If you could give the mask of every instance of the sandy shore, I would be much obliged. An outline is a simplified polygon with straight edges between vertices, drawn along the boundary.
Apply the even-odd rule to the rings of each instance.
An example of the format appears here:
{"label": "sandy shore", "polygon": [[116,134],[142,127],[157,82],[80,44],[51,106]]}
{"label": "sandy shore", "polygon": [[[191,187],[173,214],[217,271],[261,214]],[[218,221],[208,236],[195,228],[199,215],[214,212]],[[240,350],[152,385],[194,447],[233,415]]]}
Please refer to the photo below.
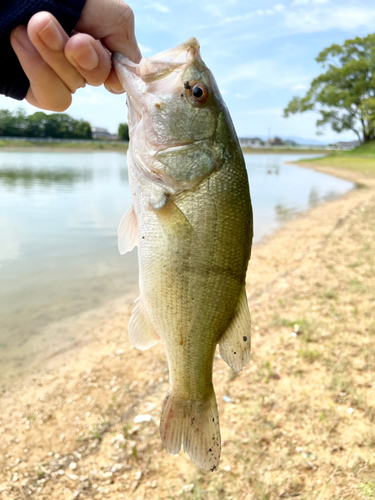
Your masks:
{"label": "sandy shore", "polygon": [[[223,444],[221,465],[217,474],[198,470],[182,452],[178,457],[168,456],[161,446],[158,429],[161,405],[169,386],[166,359],[160,344],[145,352],[133,350],[127,338],[127,326],[132,308],[132,297],[122,297],[102,308],[95,327],[88,330],[83,343],[49,361],[43,369],[3,394],[0,400],[0,498],[17,500],[34,499],[169,499],[173,498],[218,499],[274,499],[279,498],[348,499],[373,498],[375,494],[375,262],[373,249],[375,232],[375,180],[367,176],[324,168],[326,172],[360,183],[362,187],[338,199],[311,210],[286,224],[264,243],[255,246],[248,274],[247,290],[253,318],[253,355],[249,366],[237,377],[217,355],[215,361],[214,380],[219,406]],[[134,417],[147,414],[153,418],[148,422],[134,424]],[[224,403],[223,395],[230,397],[231,403]]]}

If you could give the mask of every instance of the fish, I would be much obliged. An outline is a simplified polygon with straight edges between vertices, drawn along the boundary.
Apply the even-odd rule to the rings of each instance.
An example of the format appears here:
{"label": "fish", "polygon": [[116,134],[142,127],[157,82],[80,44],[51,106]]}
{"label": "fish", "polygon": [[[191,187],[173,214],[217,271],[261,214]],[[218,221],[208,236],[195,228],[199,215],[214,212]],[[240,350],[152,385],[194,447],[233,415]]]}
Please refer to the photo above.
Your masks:
{"label": "fish", "polygon": [[221,357],[238,373],[250,360],[251,340],[251,321],[245,285],[253,234],[253,217],[248,178],[243,155],[230,115],[211,72],[202,60],[199,43],[194,37],[174,48],[134,63],[117,52],[113,57],[115,71],[127,94],[128,120],[130,139],[127,162],[132,205],[121,220],[118,231],[119,250],[122,255],[138,245],[140,294],[129,322],[130,343],[137,349],[146,350],[161,340],[165,348],[169,369],[170,389],[163,403],[160,421],[160,436],[167,453],[175,455],[183,448],[198,467],[213,471],[219,467],[221,447],[218,407],[212,380],[215,352],[218,344]]}

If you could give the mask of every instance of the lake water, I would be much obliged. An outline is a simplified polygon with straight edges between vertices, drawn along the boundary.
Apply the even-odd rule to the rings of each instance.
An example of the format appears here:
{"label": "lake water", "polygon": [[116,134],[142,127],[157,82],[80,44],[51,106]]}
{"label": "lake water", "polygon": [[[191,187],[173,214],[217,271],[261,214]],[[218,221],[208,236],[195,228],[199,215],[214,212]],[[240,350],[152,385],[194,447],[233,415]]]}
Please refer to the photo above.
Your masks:
{"label": "lake water", "polygon": [[[43,362],[43,357],[77,341],[82,333],[76,328],[58,327],[68,318],[73,318],[72,325],[82,312],[97,308],[115,298],[134,290],[132,297],[137,295],[137,261],[136,250],[123,257],[118,254],[116,233],[119,220],[131,204],[125,154],[114,152],[0,152],[0,384],[16,379],[29,369]],[[325,201],[339,196],[354,187],[350,182],[285,163],[308,156],[261,154],[245,156],[249,175],[255,222],[255,242],[260,241],[291,216]]]}

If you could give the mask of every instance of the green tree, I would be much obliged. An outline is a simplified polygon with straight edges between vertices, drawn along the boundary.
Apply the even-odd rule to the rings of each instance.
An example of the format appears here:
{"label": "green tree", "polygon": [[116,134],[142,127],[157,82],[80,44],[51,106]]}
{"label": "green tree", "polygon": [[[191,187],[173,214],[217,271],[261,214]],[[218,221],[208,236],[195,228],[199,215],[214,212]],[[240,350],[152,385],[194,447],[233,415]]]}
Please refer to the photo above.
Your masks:
{"label": "green tree", "polygon": [[0,110],[0,136],[19,137],[42,138],[87,139],[92,139],[92,132],[89,122],[82,120],[77,120],[66,114],[58,113],[47,114],[41,111],[38,111],[31,115],[27,116],[24,110],[20,109],[13,112],[6,110]]}
{"label": "green tree", "polygon": [[354,131],[361,142],[367,142],[375,138],[375,33],[365,37],[346,40],[343,45],[334,44],[320,52],[316,60],[326,71],[312,81],[310,88],[304,97],[294,97],[284,111],[285,118],[291,114],[300,113],[313,110],[319,112],[321,116],[317,121],[318,134],[324,125],[330,124],[333,130],[339,133],[349,130]]}
{"label": "green tree", "polygon": [[118,129],[118,135],[122,141],[129,141],[128,123],[120,123]]}
{"label": "green tree", "polygon": [[27,116],[24,110],[19,109],[13,112],[6,110],[0,110],[0,136],[21,137],[25,135],[25,130],[27,127]]}
{"label": "green tree", "polygon": [[44,113],[40,111],[33,114],[27,117],[27,120],[24,137],[37,138],[41,138],[45,137],[45,126],[47,122],[47,117],[49,116]]}
{"label": "green tree", "polygon": [[[42,117],[40,114],[40,118],[45,124],[45,137],[72,139],[92,139],[91,127],[88,122],[81,120],[77,120],[64,113],[53,113]],[[40,112],[34,114],[39,114]]]}
{"label": "green tree", "polygon": [[76,137],[80,137],[83,139],[92,139],[92,133],[91,126],[89,122],[84,120],[78,120],[80,121],[76,121],[73,131]]}

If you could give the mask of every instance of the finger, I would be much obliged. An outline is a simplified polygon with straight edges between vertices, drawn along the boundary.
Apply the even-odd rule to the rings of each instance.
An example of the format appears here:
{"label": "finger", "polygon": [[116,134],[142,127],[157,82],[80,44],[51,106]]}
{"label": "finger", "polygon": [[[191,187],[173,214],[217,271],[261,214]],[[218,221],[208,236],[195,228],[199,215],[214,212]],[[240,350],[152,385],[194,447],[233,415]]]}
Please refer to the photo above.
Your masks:
{"label": "finger", "polygon": [[40,108],[55,111],[65,111],[70,105],[72,99],[70,91],[62,80],[44,60],[38,52],[28,37],[26,26],[19,26],[12,31],[10,39],[12,47],[16,54],[24,71],[30,82],[30,90],[28,94],[28,98],[30,103]]}
{"label": "finger", "polygon": [[109,92],[116,94],[120,94],[125,92],[125,91],[120,82],[114,69],[112,68],[111,72],[104,85]]}
{"label": "finger", "polygon": [[[30,87],[25,98],[27,102],[34,106],[35,107],[48,110],[55,111],[65,111],[69,106],[71,102],[70,98],[70,103],[65,107],[62,109],[56,109],[52,107],[48,106],[49,107],[45,106],[41,105],[41,104],[35,96],[33,91],[31,87]],[[70,92],[69,93],[71,96]]]}
{"label": "finger", "polygon": [[76,28],[78,31],[87,33],[91,35],[96,39],[100,39],[111,52],[119,52],[134,62],[138,63],[141,58],[141,53],[136,40],[134,28],[134,15],[131,8],[121,0],[109,2],[103,2],[103,0],[92,0],[86,3]]}
{"label": "finger", "polygon": [[64,48],[69,38],[68,36],[53,15],[47,12],[39,12],[30,19],[27,29],[28,35],[31,41],[42,57],[61,79],[73,94],[79,87],[84,87],[85,83],[84,78],[66,58],[64,52]]}
{"label": "finger", "polygon": [[88,84],[95,86],[98,86],[104,83],[107,79],[111,71],[111,56],[107,49],[98,41],[94,39],[90,36],[85,34],[76,34],[69,39],[65,47],[65,55],[67,59],[77,70],[81,74]]}

